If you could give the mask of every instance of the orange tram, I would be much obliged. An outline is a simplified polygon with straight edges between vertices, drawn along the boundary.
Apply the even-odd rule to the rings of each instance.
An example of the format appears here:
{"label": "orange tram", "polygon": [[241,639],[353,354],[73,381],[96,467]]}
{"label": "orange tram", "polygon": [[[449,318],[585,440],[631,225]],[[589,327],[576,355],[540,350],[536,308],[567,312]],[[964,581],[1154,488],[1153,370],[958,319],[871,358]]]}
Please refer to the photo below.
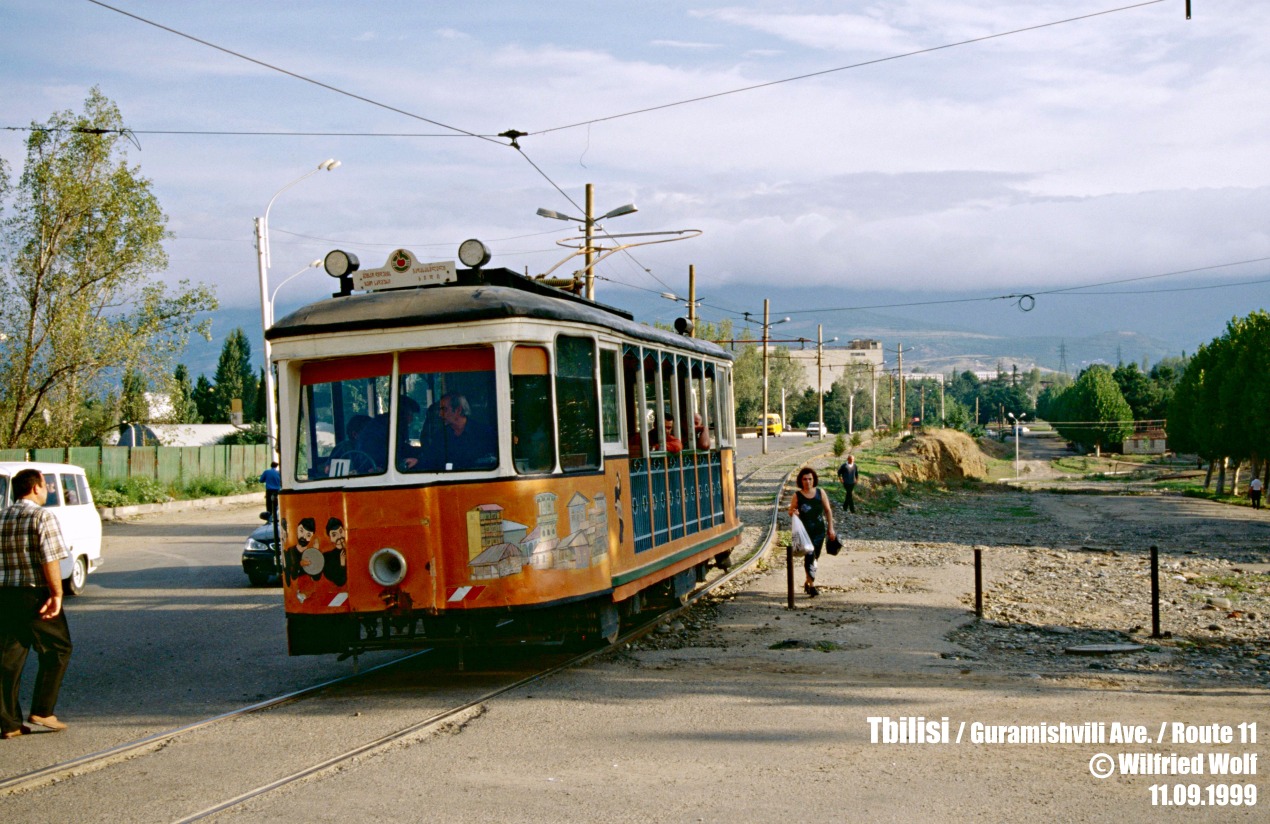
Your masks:
{"label": "orange tram", "polygon": [[277,374],[282,475],[279,528],[289,651],[294,656],[435,645],[613,641],[622,619],[659,600],[682,599],[701,581],[711,562],[723,567],[741,532],[736,506],[731,356],[711,343],[641,325],[629,314],[500,268],[481,269],[489,255],[483,251],[471,268],[417,261],[407,250],[395,251],[381,270],[358,271],[356,257],[336,250],[327,256],[326,271],[340,280],[340,293],[281,318],[267,333]]}

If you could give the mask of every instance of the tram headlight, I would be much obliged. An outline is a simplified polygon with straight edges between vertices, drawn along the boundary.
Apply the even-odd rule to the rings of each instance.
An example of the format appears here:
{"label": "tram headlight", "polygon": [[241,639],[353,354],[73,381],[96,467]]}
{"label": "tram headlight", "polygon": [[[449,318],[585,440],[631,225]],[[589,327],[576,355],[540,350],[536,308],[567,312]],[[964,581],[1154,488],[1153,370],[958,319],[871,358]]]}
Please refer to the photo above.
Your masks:
{"label": "tram headlight", "polygon": [[339,250],[333,250],[324,257],[324,270],[332,277],[339,278],[350,274],[359,269],[359,261],[355,254]]}
{"label": "tram headlight", "polygon": [[390,548],[381,548],[373,553],[369,560],[369,571],[372,578],[375,582],[383,586],[396,586],[404,580],[407,572],[407,562],[405,557],[397,550]]}

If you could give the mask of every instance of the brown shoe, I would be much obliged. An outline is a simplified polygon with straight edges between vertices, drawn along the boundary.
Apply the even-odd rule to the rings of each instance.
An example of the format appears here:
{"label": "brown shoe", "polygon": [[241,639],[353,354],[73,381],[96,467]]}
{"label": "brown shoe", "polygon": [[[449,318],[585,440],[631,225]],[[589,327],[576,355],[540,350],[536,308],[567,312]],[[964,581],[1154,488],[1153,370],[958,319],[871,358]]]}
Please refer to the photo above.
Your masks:
{"label": "brown shoe", "polygon": [[38,716],[33,714],[28,717],[29,722],[46,728],[53,731],[62,731],[68,728],[67,724],[58,720],[55,715],[43,716]]}
{"label": "brown shoe", "polygon": [[22,735],[31,734],[32,730],[28,726],[22,725],[17,729],[0,734],[0,739],[6,740],[15,738]]}

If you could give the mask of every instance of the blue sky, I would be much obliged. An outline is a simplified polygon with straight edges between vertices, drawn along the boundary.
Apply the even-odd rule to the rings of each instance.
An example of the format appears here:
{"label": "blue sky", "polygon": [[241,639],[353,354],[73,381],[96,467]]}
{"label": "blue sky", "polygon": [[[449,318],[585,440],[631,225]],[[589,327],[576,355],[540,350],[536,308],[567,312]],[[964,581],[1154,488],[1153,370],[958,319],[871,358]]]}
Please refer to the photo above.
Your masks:
{"label": "blue sky", "polygon": [[[401,246],[426,259],[451,259],[463,238],[486,239],[498,265],[539,274],[563,257],[568,225],[535,216],[538,206],[576,214],[584,183],[595,183],[597,212],[634,200],[641,211],[606,224],[612,233],[701,228],[700,239],[633,250],[602,265],[600,299],[623,305],[667,289],[685,294],[688,264],[696,265],[708,320],[760,309],[767,296],[776,311],[1032,292],[1270,257],[1270,4],[1235,0],[1195,0],[1195,20],[1184,20],[1184,0],[1175,0],[589,125],[563,126],[1116,8],[1116,0],[895,0],[868,2],[707,3],[341,2],[275,3],[112,0],[119,9],[375,101],[473,134],[526,131],[520,154],[501,141],[469,137],[284,75],[82,0],[0,0],[0,127],[23,126],[64,108],[77,110],[93,84],[118,103],[142,146],[128,155],[152,181],[171,222],[170,269],[163,277],[211,282],[226,307],[259,304],[252,224],[276,191],[330,156],[343,162],[279,196],[271,213],[274,286],[332,248],[352,250],[373,267]],[[1229,316],[1266,306],[1270,283],[1142,298],[1148,312],[1125,311],[1129,299],[1045,299],[1026,319],[1002,302],[968,305],[961,325],[1025,330],[1045,323],[1092,333],[1116,324],[1161,335],[1183,314],[1216,336]],[[1270,280],[1265,261],[1119,287],[1148,289]],[[436,137],[163,135],[154,130],[443,134]],[[328,294],[332,283],[316,269],[292,281],[279,296],[280,306]],[[25,133],[0,130],[0,155],[20,170]],[[850,312],[816,318],[850,337]],[[646,320],[671,318],[674,305],[647,304]]]}

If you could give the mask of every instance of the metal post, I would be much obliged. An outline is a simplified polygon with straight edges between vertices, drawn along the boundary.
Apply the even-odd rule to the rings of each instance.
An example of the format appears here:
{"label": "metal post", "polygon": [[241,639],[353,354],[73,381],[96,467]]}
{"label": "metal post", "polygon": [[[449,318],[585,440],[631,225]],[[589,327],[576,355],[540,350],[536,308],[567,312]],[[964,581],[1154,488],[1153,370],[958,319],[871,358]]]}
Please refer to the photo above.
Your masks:
{"label": "metal post", "polygon": [[981,619],[983,615],[982,570],[982,550],[975,547],[974,552],[975,603],[975,613],[977,617]]}
{"label": "metal post", "polygon": [[261,305],[263,346],[262,351],[265,377],[266,427],[266,437],[272,459],[277,459],[278,453],[276,396],[271,358],[271,348],[267,334],[273,322],[271,301],[269,300],[267,278],[268,273],[266,227],[265,218],[259,217],[255,219],[255,225]]}
{"label": "metal post", "polygon": [[1160,596],[1158,550],[1158,546],[1152,545],[1150,549],[1151,577],[1152,623],[1152,638],[1161,638],[1160,623]]}
{"label": "metal post", "polygon": [[762,436],[762,454],[768,454],[768,420],[767,420],[769,401],[768,374],[768,349],[769,327],[769,299],[764,299],[762,338],[763,405],[761,422]]}
{"label": "metal post", "polygon": [[791,536],[791,542],[786,548],[787,582],[787,608],[791,610],[795,608],[794,573],[794,562]]}

